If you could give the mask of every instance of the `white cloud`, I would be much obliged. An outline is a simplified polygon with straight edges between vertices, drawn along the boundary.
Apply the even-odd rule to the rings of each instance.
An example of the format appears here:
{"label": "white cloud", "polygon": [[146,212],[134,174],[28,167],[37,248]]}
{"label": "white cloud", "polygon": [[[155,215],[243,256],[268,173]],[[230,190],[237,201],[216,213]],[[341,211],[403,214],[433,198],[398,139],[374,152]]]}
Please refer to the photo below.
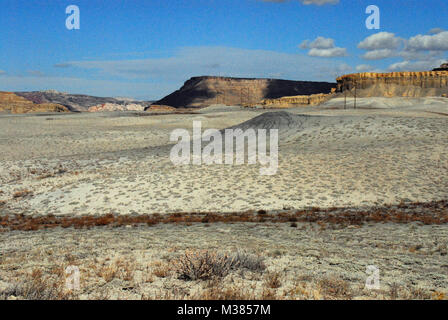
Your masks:
{"label": "white cloud", "polygon": [[328,58],[335,57],[340,57],[347,56],[347,50],[344,48],[339,48],[335,47],[337,48],[323,49],[311,49],[308,53],[309,56],[316,57],[324,57]]}
{"label": "white cloud", "polygon": [[443,29],[441,28],[434,28],[430,30],[429,29],[428,34],[432,35],[440,33],[446,30]]}
{"label": "white cloud", "polygon": [[395,34],[387,32],[381,32],[368,37],[362,41],[358,44],[358,48],[366,50],[372,50],[391,49],[389,50],[398,49],[402,41],[401,39],[395,36]]}
{"label": "white cloud", "polygon": [[395,63],[389,66],[388,70],[391,71],[414,71],[431,70],[441,65],[445,60],[441,59],[435,59],[435,60],[413,61],[406,60],[401,62]]}
{"label": "white cloud", "polygon": [[324,57],[326,58],[347,56],[347,52],[346,48],[335,47],[334,39],[321,37],[317,37],[316,39],[312,41],[306,40],[302,42],[299,46],[299,48],[304,49],[310,49],[307,55],[314,57]]}
{"label": "white cloud", "polygon": [[302,3],[306,5],[320,5],[331,4],[335,4],[339,3],[339,0],[301,0]]}
{"label": "white cloud", "polygon": [[[319,6],[327,4],[338,4],[339,2],[339,0],[299,0],[302,4],[307,5],[319,5]],[[276,2],[278,3],[287,2],[290,0],[261,0],[264,2]]]}
{"label": "white cloud", "polygon": [[393,50],[387,49],[379,49],[377,50],[373,50],[369,51],[363,55],[362,56],[363,59],[370,60],[378,60],[393,57],[397,55],[397,52]]}
{"label": "white cloud", "polygon": [[371,66],[366,64],[361,64],[356,67],[356,71],[361,72],[366,72],[371,71],[375,68]]}
{"label": "white cloud", "polygon": [[448,31],[443,31],[433,35],[417,35],[411,38],[407,42],[407,48],[412,50],[419,51],[448,51]]}

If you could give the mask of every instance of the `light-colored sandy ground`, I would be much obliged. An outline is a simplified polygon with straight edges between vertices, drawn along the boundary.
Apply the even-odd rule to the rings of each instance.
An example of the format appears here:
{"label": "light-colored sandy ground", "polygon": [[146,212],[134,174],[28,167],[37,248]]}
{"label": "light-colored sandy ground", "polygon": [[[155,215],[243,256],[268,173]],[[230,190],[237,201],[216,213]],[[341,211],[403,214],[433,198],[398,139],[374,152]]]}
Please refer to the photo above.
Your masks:
{"label": "light-colored sandy ground", "polygon": [[[426,201],[448,199],[448,99],[431,98],[427,99],[360,99],[357,104],[363,108],[342,110],[344,100],[336,99],[318,107],[289,109],[295,118],[300,125],[280,128],[279,172],[273,176],[259,176],[259,165],[223,166],[174,166],[169,159],[169,135],[176,127],[191,130],[192,120],[201,120],[203,128],[221,129],[237,125],[271,110],[216,106],[201,110],[196,114],[145,116],[141,113],[72,114],[66,115],[0,115],[0,214],[63,215],[139,214],[202,211],[230,212],[246,210],[344,206],[368,206],[407,201]],[[326,228],[322,230],[317,225],[299,224],[297,229],[287,224],[235,224],[159,225],[152,227],[83,230],[57,229],[27,233],[14,231],[0,233],[0,290],[29,279],[31,271],[40,270],[50,277],[57,275],[69,264],[81,266],[83,283],[80,298],[132,298],[151,297],[161,298],[198,297],[211,284],[203,281],[187,282],[180,280],[166,265],[186,249],[235,250],[241,247],[266,258],[267,271],[233,274],[222,280],[218,287],[250,288],[259,297],[300,298],[363,297],[386,298],[441,298],[448,287],[446,242],[448,231],[447,225],[435,226],[381,224],[342,229]],[[364,291],[366,265],[378,265],[384,286],[379,292]],[[266,285],[273,272],[280,272],[281,286],[274,289]],[[153,272],[158,268],[169,273],[161,278]],[[345,287],[335,294],[328,286]],[[110,277],[110,268],[118,270]]]}
{"label": "light-colored sandy ground", "polygon": [[[7,201],[4,210],[29,214],[102,214],[111,212],[116,214],[165,212],[212,211],[227,212],[254,209],[272,209],[337,206],[368,205],[399,202],[403,200],[420,201],[447,199],[448,193],[448,180],[446,176],[448,165],[448,115],[448,100],[434,100],[438,103],[416,100],[417,105],[384,109],[329,110],[329,106],[291,109],[291,113],[312,115],[299,126],[280,130],[280,151],[278,173],[273,176],[260,176],[259,165],[174,166],[169,159],[169,135],[174,128],[192,128],[192,120],[201,120],[203,128],[226,128],[253,118],[267,110],[244,110],[228,107],[212,107],[195,114],[183,115],[137,116],[133,113],[87,114],[32,116],[0,116],[0,184],[0,200]],[[14,193],[23,189],[33,193],[28,196],[13,198]],[[340,98],[332,107],[341,103]]]}
{"label": "light-colored sandy ground", "polygon": [[[176,299],[183,298],[201,298],[210,286],[221,289],[230,288],[234,294],[258,297],[289,299],[330,299],[334,298],[371,299],[433,299],[448,296],[447,226],[423,226],[416,224],[373,224],[358,228],[322,228],[317,225],[299,223],[296,229],[287,224],[218,224],[185,226],[168,224],[149,227],[81,230],[65,229],[27,233],[20,232],[0,233],[0,240],[3,246],[0,268],[0,292],[14,284],[34,281],[32,274],[38,270],[63,287],[67,265],[78,266],[80,271],[80,288],[76,293],[80,299],[121,299],[162,298]],[[171,269],[175,260],[188,250],[208,250],[221,252],[241,250],[264,259],[266,270],[261,271],[239,270],[232,272],[220,281],[187,281],[179,279],[176,270]],[[364,287],[369,274],[365,271],[368,265],[375,265],[379,270],[380,290],[369,290]],[[268,281],[275,272],[279,277],[278,288],[272,288]]]}

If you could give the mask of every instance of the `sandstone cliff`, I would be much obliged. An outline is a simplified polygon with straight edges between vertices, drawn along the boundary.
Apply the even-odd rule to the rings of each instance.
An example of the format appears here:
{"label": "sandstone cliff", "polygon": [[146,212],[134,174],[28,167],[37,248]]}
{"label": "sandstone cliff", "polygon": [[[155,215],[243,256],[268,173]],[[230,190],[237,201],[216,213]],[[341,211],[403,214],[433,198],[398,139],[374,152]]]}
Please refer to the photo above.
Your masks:
{"label": "sandstone cliff", "polygon": [[45,103],[37,104],[30,101],[13,93],[9,92],[0,92],[0,112],[19,113],[49,112],[69,112],[68,108],[62,105],[51,103]]}
{"label": "sandstone cliff", "polygon": [[403,72],[381,73],[361,73],[345,75],[337,79],[337,92],[351,91],[352,95],[356,91],[357,96],[362,97],[372,97],[376,96],[391,97],[397,96],[410,97],[443,96],[441,95],[448,93],[448,71],[426,71],[424,72]]}
{"label": "sandstone cliff", "polygon": [[176,108],[170,106],[162,105],[152,105],[146,108],[145,107],[145,111],[152,112],[172,112],[176,111]]}
{"label": "sandstone cliff", "polygon": [[120,104],[110,103],[107,103],[98,105],[90,107],[89,107],[88,111],[91,112],[101,112],[120,111],[144,111],[145,107],[144,105],[137,104],[131,103],[126,105]]}
{"label": "sandstone cliff", "polygon": [[336,83],[319,82],[297,81],[270,79],[234,78],[205,76],[207,77],[194,77],[185,82],[184,86],[180,89],[153,104],[166,105],[178,108],[181,107],[206,107],[214,104],[237,105],[252,105],[260,103],[265,99],[274,99],[286,96],[307,95],[325,93],[330,93],[332,88],[336,88]]}
{"label": "sandstone cliff", "polygon": [[334,92],[329,94],[317,94],[309,95],[291,96],[283,97],[276,99],[266,99],[261,101],[261,105],[267,108],[289,108],[299,106],[311,106],[318,105],[322,103],[327,101],[333,97],[334,97]]}

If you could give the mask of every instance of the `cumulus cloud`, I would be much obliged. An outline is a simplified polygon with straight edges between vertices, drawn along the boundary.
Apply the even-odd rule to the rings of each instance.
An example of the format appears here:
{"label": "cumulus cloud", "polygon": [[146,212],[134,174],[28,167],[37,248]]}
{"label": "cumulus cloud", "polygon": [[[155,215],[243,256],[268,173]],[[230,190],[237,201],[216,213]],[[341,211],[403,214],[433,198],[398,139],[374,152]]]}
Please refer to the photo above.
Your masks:
{"label": "cumulus cloud", "polygon": [[389,66],[388,70],[391,71],[412,71],[431,70],[441,65],[444,61],[443,59],[434,59],[434,60],[412,61],[407,60],[405,61],[395,63]]}
{"label": "cumulus cloud", "polygon": [[442,59],[446,51],[448,51],[448,32],[439,28],[431,29],[428,35],[419,34],[408,39],[399,38],[392,33],[386,32],[381,32],[368,37],[358,44],[358,48],[363,49],[368,51],[361,57],[367,60],[377,60],[395,57],[400,57],[405,60],[397,63],[390,66],[391,70],[406,70],[406,68],[411,68],[415,69],[420,68],[424,70],[429,68]]}
{"label": "cumulus cloud", "polygon": [[334,41],[334,39],[321,37],[317,37],[314,41],[305,40],[298,46],[302,49],[310,49],[308,53],[309,56],[318,57],[327,57],[325,58],[347,56],[347,52],[346,48],[336,47]]}
{"label": "cumulus cloud", "polygon": [[420,51],[448,51],[448,31],[443,31],[432,35],[417,35],[410,38],[407,42],[407,48],[411,50]]}
{"label": "cumulus cloud", "polygon": [[379,49],[377,50],[373,50],[369,51],[363,55],[362,56],[363,59],[370,60],[378,60],[393,57],[397,55],[397,53],[395,50],[387,49]]}
{"label": "cumulus cloud", "polygon": [[[319,6],[327,4],[338,4],[339,2],[339,0],[299,0],[302,4],[307,5],[319,5]],[[261,0],[264,2],[275,2],[279,3],[283,2],[287,2],[290,0]]]}
{"label": "cumulus cloud", "polygon": [[391,50],[398,49],[402,41],[400,38],[396,37],[394,33],[384,32],[379,33],[375,34],[368,37],[359,43],[358,46],[359,49],[370,50],[376,50],[387,49]]}
{"label": "cumulus cloud", "polygon": [[358,48],[368,51],[361,57],[366,60],[379,60],[399,56],[400,54],[400,48],[402,48],[405,41],[404,39],[397,37],[394,33],[386,32],[380,32],[366,38],[358,44]]}

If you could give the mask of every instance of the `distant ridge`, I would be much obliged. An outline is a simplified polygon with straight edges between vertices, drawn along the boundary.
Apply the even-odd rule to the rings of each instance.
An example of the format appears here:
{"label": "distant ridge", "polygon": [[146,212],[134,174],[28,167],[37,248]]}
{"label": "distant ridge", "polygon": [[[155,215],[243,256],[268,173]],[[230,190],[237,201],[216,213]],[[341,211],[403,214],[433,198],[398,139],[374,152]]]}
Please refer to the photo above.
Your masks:
{"label": "distant ridge", "polygon": [[82,111],[88,111],[90,107],[95,107],[99,108],[107,104],[120,106],[124,111],[129,104],[134,110],[136,105],[138,105],[143,109],[152,103],[149,101],[137,101],[127,98],[122,99],[107,97],[100,97],[78,94],[71,94],[54,90],[46,90],[44,91],[20,92],[15,92],[15,94],[24,98],[36,104],[51,103],[63,105],[71,111],[79,112]]}

